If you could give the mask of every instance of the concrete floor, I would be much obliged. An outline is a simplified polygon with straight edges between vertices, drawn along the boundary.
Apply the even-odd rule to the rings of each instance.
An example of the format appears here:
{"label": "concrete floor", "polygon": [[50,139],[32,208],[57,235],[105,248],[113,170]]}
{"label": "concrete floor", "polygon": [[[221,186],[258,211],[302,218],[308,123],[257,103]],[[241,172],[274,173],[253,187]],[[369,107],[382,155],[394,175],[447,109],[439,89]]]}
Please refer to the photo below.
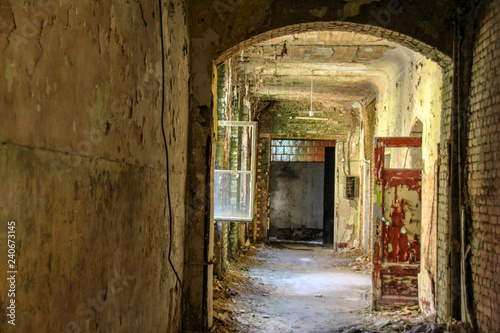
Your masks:
{"label": "concrete floor", "polygon": [[247,276],[252,284],[262,288],[250,288],[233,299],[235,307],[240,310],[237,320],[252,332],[335,332],[339,329],[353,324],[363,320],[361,312],[368,307],[363,297],[368,297],[371,283],[370,276],[363,272],[353,272],[345,265],[350,259],[333,259],[333,250],[316,245],[288,244],[281,244],[265,248],[256,255],[257,263],[248,267]]}

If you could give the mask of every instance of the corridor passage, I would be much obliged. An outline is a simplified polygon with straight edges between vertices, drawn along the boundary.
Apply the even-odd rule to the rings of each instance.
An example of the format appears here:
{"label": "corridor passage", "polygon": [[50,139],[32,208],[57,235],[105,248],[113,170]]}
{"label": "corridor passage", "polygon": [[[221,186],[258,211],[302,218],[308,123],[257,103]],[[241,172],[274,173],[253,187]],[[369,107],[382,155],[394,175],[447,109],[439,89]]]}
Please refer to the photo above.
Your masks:
{"label": "corridor passage", "polygon": [[362,320],[362,313],[369,306],[364,298],[370,295],[370,277],[363,271],[354,272],[346,265],[351,259],[334,259],[333,250],[316,245],[287,243],[279,243],[268,247],[261,248],[254,257],[255,261],[244,268],[242,276],[247,280],[238,291],[238,295],[234,296],[227,300],[237,314],[235,318],[242,325],[238,331],[259,332],[331,332]]}

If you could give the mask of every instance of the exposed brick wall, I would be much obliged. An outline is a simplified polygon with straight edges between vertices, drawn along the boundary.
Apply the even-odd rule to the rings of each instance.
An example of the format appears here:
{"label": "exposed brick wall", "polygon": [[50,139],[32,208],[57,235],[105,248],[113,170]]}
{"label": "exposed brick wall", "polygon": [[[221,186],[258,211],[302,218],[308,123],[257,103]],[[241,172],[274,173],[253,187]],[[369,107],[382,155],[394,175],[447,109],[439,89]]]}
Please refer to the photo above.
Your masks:
{"label": "exposed brick wall", "polygon": [[500,48],[498,43],[500,31],[500,0],[494,0],[479,22],[479,28],[474,51],[472,84],[471,89],[471,103],[470,126],[468,136],[468,158],[467,163],[468,173],[469,193],[471,201],[472,227],[471,259],[474,300],[479,332],[500,332],[500,295],[498,291],[500,287],[500,206],[498,201],[500,197],[500,160],[499,150],[500,128],[500,83],[498,78],[500,73]]}
{"label": "exposed brick wall", "polygon": [[258,153],[257,170],[256,187],[255,210],[255,223],[249,225],[249,230],[250,238],[252,238],[254,234],[254,228],[256,228],[255,234],[257,242],[266,240],[267,236],[266,234],[268,219],[269,195],[268,190],[270,155],[270,143],[271,139],[267,137],[259,137],[258,142]]}
{"label": "exposed brick wall", "polygon": [[436,305],[438,320],[442,322],[446,322],[448,315],[448,309],[450,305],[448,266],[448,255],[450,250],[449,239],[448,193],[449,183],[449,167],[448,144],[450,140],[451,129],[452,87],[451,80],[453,72],[453,66],[449,65],[443,69],[442,107],[443,111],[441,119],[441,133],[438,193],[438,221],[437,242],[438,240],[437,260],[438,264],[436,284]]}

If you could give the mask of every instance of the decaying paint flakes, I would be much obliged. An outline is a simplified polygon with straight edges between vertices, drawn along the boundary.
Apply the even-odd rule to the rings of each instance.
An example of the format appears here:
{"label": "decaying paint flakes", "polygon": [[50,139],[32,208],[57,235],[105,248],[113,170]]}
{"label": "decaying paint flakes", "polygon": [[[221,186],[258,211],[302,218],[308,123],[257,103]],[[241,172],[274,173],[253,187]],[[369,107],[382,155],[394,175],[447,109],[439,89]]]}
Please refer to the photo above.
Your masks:
{"label": "decaying paint flakes", "polygon": [[387,259],[388,262],[405,262],[412,263],[420,261],[420,243],[418,234],[413,234],[413,239],[409,239],[409,234],[404,224],[406,216],[407,203],[405,199],[397,200],[392,206],[392,210],[390,214],[391,221],[390,225],[384,224],[384,248],[383,257]]}
{"label": "decaying paint flakes", "polygon": [[388,169],[384,168],[385,147],[416,147],[421,145],[421,138],[377,138],[374,151],[375,163],[374,169],[375,179],[375,191],[381,193],[379,215],[377,221],[376,243],[373,257],[374,269],[373,276],[374,302],[375,308],[409,303],[418,304],[418,275],[420,267],[420,214],[414,214],[420,210],[422,170],[398,169]]}

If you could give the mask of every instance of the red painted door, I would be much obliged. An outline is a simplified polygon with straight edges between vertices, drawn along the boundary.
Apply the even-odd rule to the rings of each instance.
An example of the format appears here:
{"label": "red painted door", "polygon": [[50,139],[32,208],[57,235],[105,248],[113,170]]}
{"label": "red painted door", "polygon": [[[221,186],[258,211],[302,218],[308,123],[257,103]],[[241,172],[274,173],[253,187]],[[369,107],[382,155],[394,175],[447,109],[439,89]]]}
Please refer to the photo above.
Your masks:
{"label": "red painted door", "polygon": [[376,138],[374,157],[375,188],[374,221],[375,228],[374,237],[372,286],[373,296],[373,306],[375,310],[396,306],[414,305],[418,304],[418,287],[417,278],[420,268],[421,201],[421,182],[422,178],[421,165],[421,138],[407,137],[394,137],[392,138]]}

